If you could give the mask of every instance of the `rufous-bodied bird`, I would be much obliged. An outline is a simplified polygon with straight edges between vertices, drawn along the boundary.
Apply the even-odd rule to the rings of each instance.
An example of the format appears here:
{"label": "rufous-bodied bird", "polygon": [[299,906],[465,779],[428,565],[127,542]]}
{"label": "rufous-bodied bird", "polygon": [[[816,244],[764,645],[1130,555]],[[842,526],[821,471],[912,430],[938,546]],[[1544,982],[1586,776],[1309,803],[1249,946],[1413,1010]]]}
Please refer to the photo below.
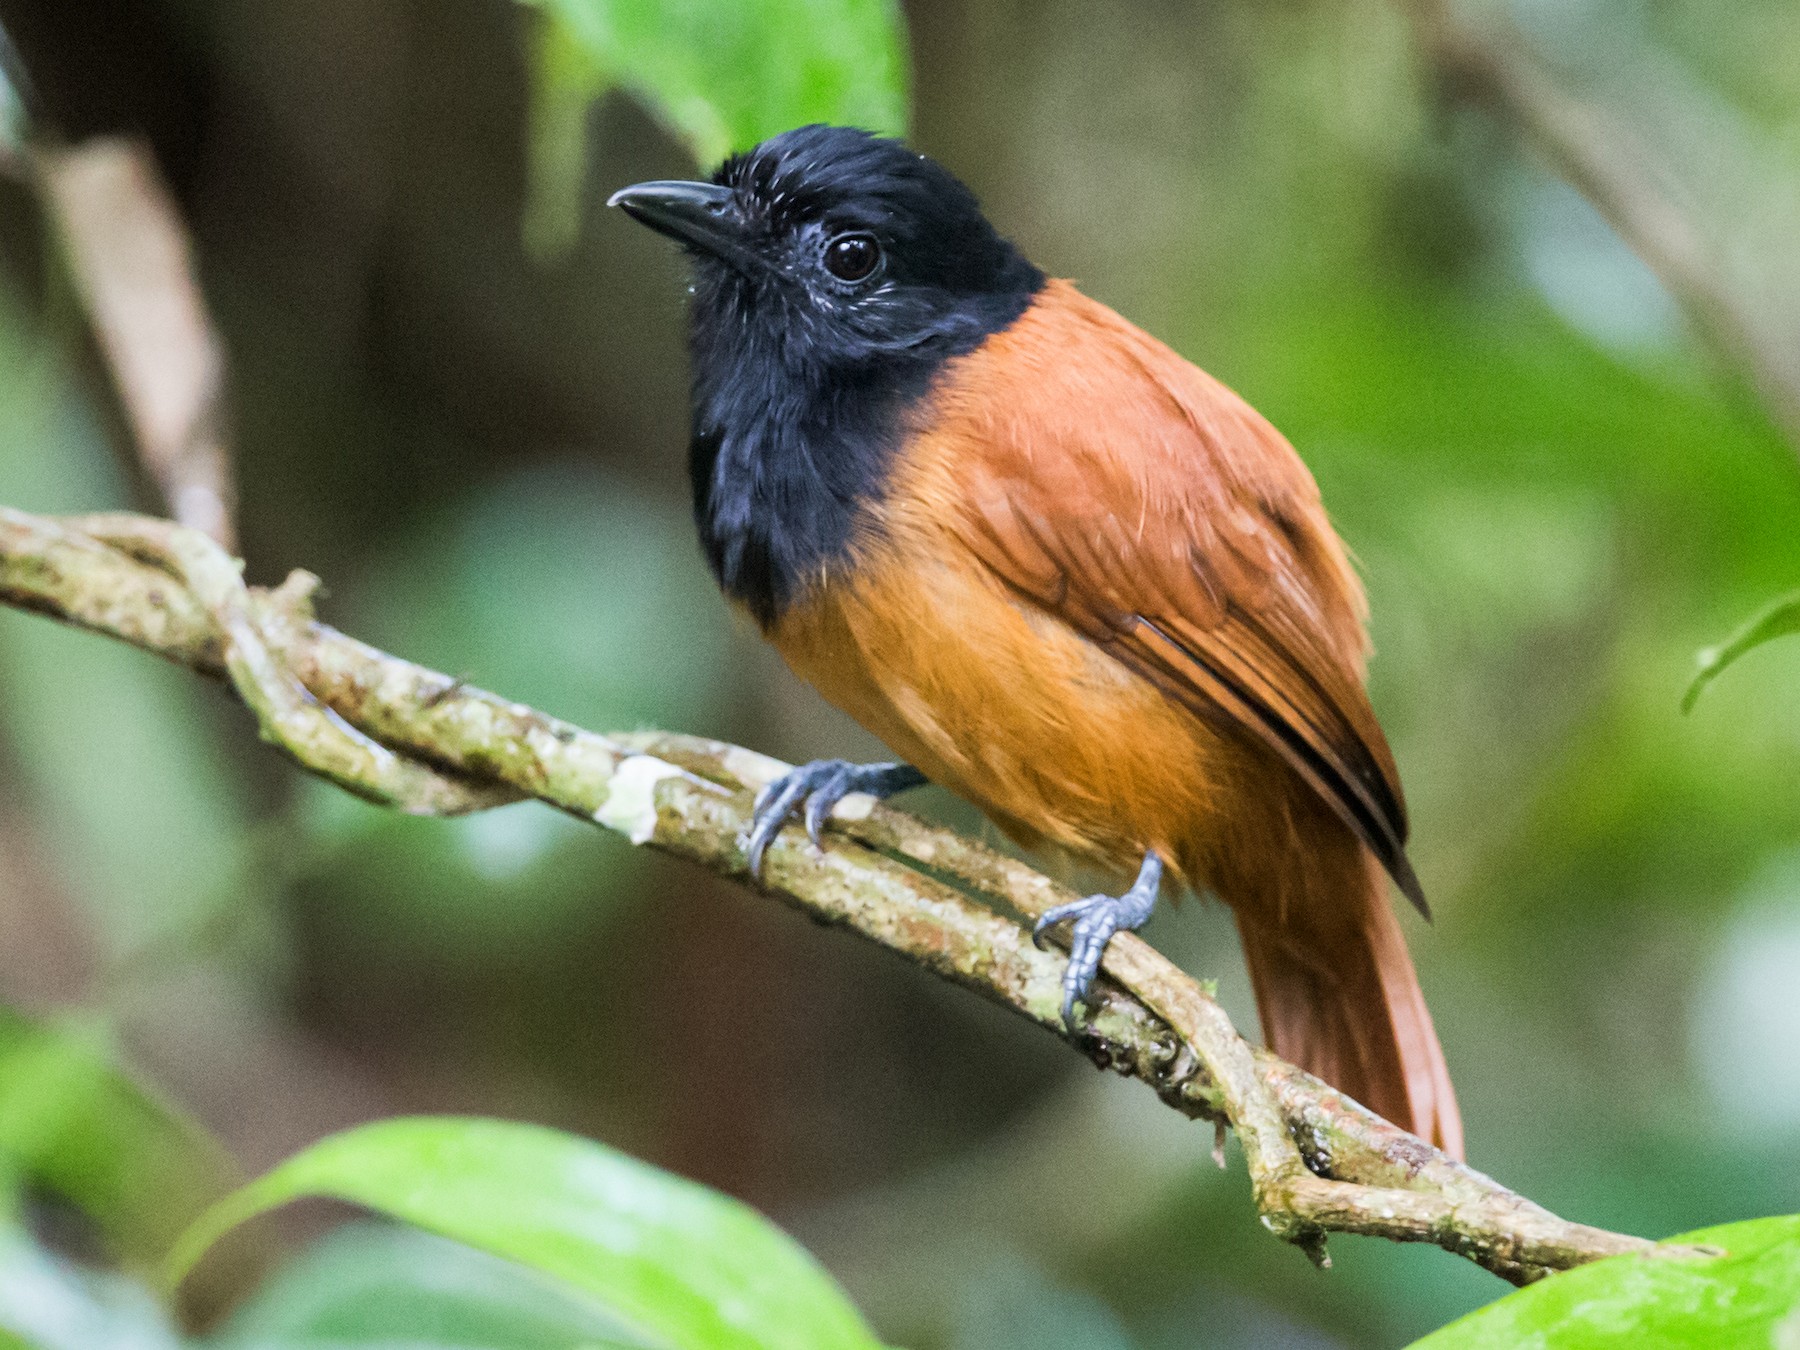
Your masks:
{"label": "rufous-bodied bird", "polygon": [[611,203],[684,245],[693,261],[691,474],[700,539],[717,580],[799,675],[887,743],[904,762],[859,766],[827,759],[797,769],[761,796],[747,849],[751,867],[796,810],[815,839],[833,804],[853,790],[883,796],[932,780],[967,798],[1025,847],[1050,846],[1135,879],[1120,895],[1096,894],[1045,915],[1038,928],[1073,920],[1063,1013],[1072,1025],[1112,934],[1142,924],[1166,881],[1218,895],[1235,911],[1267,1041],[1279,1053],[1453,1154],[1461,1154],[1461,1124],[1444,1059],[1387,892],[1384,870],[1423,912],[1424,895],[1406,854],[1407,821],[1397,770],[1364,691],[1365,599],[1310,474],[1286,440],[1238,395],[1067,281],[1048,279],[990,226],[973,195],[945,169],[899,142],[843,127],[809,126],[777,136],[721,165],[710,182],[649,182],[618,191]]}

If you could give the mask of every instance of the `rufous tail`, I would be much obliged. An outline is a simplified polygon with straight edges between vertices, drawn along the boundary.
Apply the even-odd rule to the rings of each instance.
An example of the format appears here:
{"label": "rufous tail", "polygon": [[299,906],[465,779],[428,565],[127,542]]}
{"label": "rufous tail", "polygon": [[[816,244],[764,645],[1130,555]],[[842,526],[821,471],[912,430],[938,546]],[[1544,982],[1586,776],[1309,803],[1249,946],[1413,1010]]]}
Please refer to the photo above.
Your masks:
{"label": "rufous tail", "polygon": [[1275,1052],[1458,1159],[1465,1156],[1461,1120],[1446,1064],[1378,863],[1358,848],[1356,866],[1339,869],[1341,881],[1310,873],[1304,896],[1291,897],[1297,904],[1237,906],[1238,923],[1266,1040]]}

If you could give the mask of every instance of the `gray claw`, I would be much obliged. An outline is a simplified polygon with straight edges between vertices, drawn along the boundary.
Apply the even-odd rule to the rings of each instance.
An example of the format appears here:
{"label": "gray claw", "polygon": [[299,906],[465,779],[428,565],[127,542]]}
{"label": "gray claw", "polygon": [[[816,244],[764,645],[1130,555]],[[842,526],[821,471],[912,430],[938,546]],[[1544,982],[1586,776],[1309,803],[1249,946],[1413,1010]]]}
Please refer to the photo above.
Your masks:
{"label": "gray claw", "polygon": [[859,791],[882,797],[925,783],[924,775],[905,764],[853,765],[844,760],[818,760],[794,769],[760,789],[753,804],[751,828],[746,839],[746,864],[751,877],[760,881],[765,852],[789,817],[804,802],[803,823],[815,847],[822,844],[822,833],[833,808],[849,793]]}
{"label": "gray claw", "polygon": [[764,787],[754,808],[752,826],[747,839],[746,862],[750,877],[760,881],[765,852],[805,791],[805,784],[796,771]]}
{"label": "gray claw", "polygon": [[842,798],[850,792],[851,766],[839,761],[837,767],[828,775],[822,776],[807,798],[804,815],[804,823],[809,837],[815,846],[822,846],[822,831],[831,812]]}
{"label": "gray claw", "polygon": [[1093,900],[1107,897],[1096,896],[1054,907],[1043,914],[1035,923],[1032,932],[1032,939],[1035,946],[1042,950],[1047,950],[1049,946],[1046,937],[1047,931],[1064,920],[1077,915],[1084,911]]}
{"label": "gray claw", "polygon": [[1120,896],[1096,894],[1046,910],[1033,927],[1033,942],[1043,948],[1045,931],[1066,919],[1074,919],[1070,943],[1070,958],[1063,974],[1061,1016],[1071,1033],[1081,1030],[1074,1008],[1086,999],[1108,943],[1117,932],[1141,927],[1153,911],[1163,871],[1162,861],[1154,851],[1149,851],[1133,885]]}

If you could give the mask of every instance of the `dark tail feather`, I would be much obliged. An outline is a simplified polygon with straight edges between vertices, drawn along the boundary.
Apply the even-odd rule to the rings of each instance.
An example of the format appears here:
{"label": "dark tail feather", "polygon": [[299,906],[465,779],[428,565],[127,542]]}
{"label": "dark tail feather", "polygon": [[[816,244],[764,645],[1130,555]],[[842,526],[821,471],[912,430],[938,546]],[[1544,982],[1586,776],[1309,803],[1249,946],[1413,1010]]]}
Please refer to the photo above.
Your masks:
{"label": "dark tail feather", "polygon": [[1273,1051],[1460,1160],[1464,1156],[1461,1120],[1447,1067],[1397,920],[1387,900],[1385,878],[1371,857],[1360,855],[1361,874],[1333,894],[1311,895],[1280,924],[1261,921],[1269,910],[1238,908],[1239,928],[1266,1038]]}

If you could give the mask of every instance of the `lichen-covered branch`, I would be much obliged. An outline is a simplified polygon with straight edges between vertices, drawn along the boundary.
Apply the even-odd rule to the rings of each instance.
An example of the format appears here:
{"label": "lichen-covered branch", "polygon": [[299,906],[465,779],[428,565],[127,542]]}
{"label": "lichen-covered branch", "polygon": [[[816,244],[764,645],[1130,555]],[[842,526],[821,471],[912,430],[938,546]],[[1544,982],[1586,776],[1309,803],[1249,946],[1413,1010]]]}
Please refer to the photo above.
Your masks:
{"label": "lichen-covered branch", "polygon": [[[766,855],[763,888],[819,920],[850,929],[1033,1020],[1104,1066],[1143,1080],[1179,1111],[1238,1131],[1263,1223],[1322,1262],[1325,1233],[1348,1232],[1439,1244],[1517,1283],[1618,1252],[1660,1250],[1648,1241],[1566,1222],[1391,1125],[1298,1069],[1248,1045],[1201,986],[1137,938],[1122,934],[1109,948],[1087,1028],[1072,1036],[1059,1018],[1061,957],[1037,950],[1021,921],[1070,897],[1060,886],[1016,860],[862,797],[841,803],[826,848],[813,848],[799,829],[786,830]],[[663,733],[600,736],[375,649],[315,621],[309,608],[314,580],[300,573],[275,590],[244,587],[236,563],[199,532],[145,517],[120,515],[54,520],[0,507],[0,601],[106,634],[232,684],[256,716],[264,736],[308,768],[358,793],[414,813],[456,813],[527,796],[747,882],[743,845],[753,791],[789,766],[732,745]]]}

